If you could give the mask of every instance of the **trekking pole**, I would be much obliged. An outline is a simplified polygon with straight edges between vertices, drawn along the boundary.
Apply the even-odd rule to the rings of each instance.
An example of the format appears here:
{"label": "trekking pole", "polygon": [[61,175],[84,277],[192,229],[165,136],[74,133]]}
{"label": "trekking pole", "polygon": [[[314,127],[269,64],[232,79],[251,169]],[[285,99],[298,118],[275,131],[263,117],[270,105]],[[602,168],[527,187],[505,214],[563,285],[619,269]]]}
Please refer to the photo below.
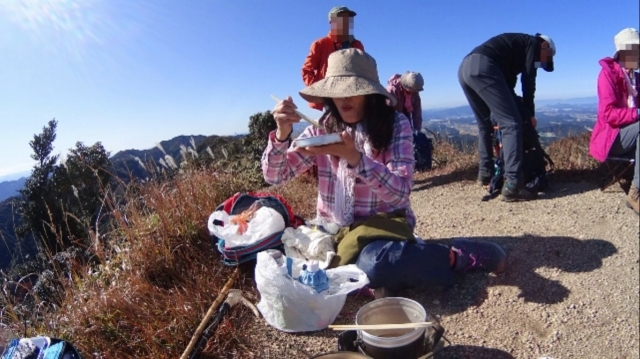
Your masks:
{"label": "trekking pole", "polygon": [[200,336],[206,327],[207,324],[214,313],[222,303],[225,299],[239,273],[237,267],[232,275],[228,280],[215,300],[204,317],[190,341],[190,342],[180,358],[181,359],[188,359],[189,354],[192,352]]}
{"label": "trekking pole", "polygon": [[206,344],[219,324],[230,309],[234,307],[239,303],[244,305],[252,311],[256,318],[259,318],[259,313],[256,307],[247,299],[243,297],[242,292],[238,289],[231,289],[228,293],[227,297],[220,307],[216,315],[212,318],[211,322],[203,332],[191,354],[188,359],[198,359],[200,356],[202,347]]}

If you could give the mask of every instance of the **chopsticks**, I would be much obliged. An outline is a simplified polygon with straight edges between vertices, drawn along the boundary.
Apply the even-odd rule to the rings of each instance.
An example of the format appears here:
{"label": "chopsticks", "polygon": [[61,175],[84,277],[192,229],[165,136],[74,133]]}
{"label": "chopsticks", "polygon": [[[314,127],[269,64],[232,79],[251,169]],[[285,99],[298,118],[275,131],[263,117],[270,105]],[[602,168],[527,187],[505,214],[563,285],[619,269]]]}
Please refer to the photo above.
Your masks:
{"label": "chopsticks", "polygon": [[328,328],[335,330],[373,330],[396,329],[409,329],[425,327],[429,327],[433,326],[433,322],[418,322],[414,323],[394,324],[363,325],[359,325],[355,324],[351,325],[330,325]]}
{"label": "chopsticks", "polygon": [[[318,123],[302,113],[297,110],[295,110],[296,114],[298,114],[300,117],[314,126],[318,128],[322,128]],[[282,101],[273,95],[271,95],[272,99],[273,99],[277,102],[281,102]]]}

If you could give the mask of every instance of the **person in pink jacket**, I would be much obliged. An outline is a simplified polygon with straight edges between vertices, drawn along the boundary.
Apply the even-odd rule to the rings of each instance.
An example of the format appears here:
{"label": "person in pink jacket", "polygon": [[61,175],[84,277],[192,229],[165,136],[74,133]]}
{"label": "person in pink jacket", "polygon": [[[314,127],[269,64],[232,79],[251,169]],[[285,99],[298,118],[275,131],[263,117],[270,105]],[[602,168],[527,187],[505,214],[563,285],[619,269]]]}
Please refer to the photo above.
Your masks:
{"label": "person in pink jacket", "polygon": [[394,107],[398,112],[402,113],[410,120],[414,131],[421,131],[423,122],[421,100],[419,92],[423,91],[424,79],[420,73],[411,71],[407,71],[401,75],[395,73],[388,81],[387,90],[397,101]]}
{"label": "person in pink jacket", "polygon": [[627,206],[633,209],[636,213],[640,212],[639,208],[640,168],[638,164],[640,156],[640,140],[639,136],[640,128],[640,102],[639,91],[640,76],[637,71],[640,57],[640,39],[638,31],[632,28],[627,28],[618,33],[614,38],[616,49],[613,59],[608,57],[600,60],[601,69],[598,79],[598,108],[597,121],[593,130],[590,142],[590,154],[599,161],[604,162],[608,156],[630,156],[635,151],[635,164],[633,180],[627,199]]}

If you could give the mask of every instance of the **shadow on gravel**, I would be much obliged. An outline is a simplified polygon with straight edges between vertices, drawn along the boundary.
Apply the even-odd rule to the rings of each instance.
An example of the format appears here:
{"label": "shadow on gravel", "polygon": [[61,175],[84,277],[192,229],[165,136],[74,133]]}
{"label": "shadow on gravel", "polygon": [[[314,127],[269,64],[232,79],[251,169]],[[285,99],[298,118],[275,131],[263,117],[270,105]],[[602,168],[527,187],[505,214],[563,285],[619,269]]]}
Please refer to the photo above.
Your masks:
{"label": "shadow on gravel", "polygon": [[593,190],[598,189],[599,185],[593,181],[587,181],[575,182],[564,181],[560,182],[550,182],[549,189],[539,196],[539,200],[550,200],[554,199],[578,194],[587,192]]}
{"label": "shadow on gravel", "polygon": [[[527,302],[546,304],[555,304],[563,301],[570,295],[570,290],[554,277],[561,272],[582,273],[590,272],[601,267],[604,259],[618,252],[616,247],[608,241],[597,239],[582,240],[569,237],[541,237],[527,235],[520,237],[469,237],[473,240],[489,240],[500,244],[508,254],[506,272],[497,276],[481,272],[471,272],[461,277],[452,288],[430,288],[426,290],[405,290],[400,295],[412,298],[422,303],[429,312],[436,315],[449,315],[462,312],[472,307],[481,305],[487,299],[487,287],[493,285],[518,287],[520,291],[518,297]],[[551,275],[542,276],[536,272],[540,268],[553,268]],[[451,239],[443,239],[436,242],[448,243]]]}
{"label": "shadow on gravel", "polygon": [[[603,183],[602,178],[588,171],[578,170],[561,170],[549,176],[549,187],[545,192],[540,195],[539,200],[550,200],[582,193],[600,188],[601,184]],[[476,184],[478,168],[477,165],[472,167],[459,169],[452,172],[416,180],[414,182],[413,193],[431,188],[464,181],[472,181],[471,186],[480,186]],[[630,179],[619,184],[627,194],[631,182]],[[585,176],[580,177],[581,173]],[[480,202],[481,197],[477,198]]]}
{"label": "shadow on gravel", "polygon": [[463,168],[452,172],[434,176],[414,181],[414,187],[412,191],[415,192],[423,190],[434,187],[450,184],[455,182],[464,181],[474,181],[477,179],[478,171],[478,166],[477,165],[467,168]]}
{"label": "shadow on gravel", "polygon": [[434,359],[515,359],[512,355],[504,351],[497,349],[487,348],[476,346],[454,345],[455,346],[445,347],[433,356]]}

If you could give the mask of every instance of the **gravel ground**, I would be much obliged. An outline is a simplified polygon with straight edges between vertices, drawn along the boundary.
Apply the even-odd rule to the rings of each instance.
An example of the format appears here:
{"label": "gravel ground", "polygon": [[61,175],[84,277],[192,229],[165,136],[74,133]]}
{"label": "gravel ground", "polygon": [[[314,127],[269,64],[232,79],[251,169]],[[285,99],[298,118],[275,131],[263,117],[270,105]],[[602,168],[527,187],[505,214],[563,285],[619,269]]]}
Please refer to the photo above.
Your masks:
{"label": "gravel ground", "polygon": [[[460,181],[440,186],[438,178],[416,180],[411,203],[419,219],[416,232],[428,241],[460,236],[493,240],[503,245],[509,256],[507,271],[499,276],[477,273],[461,276],[454,287],[446,290],[437,288],[427,291],[406,291],[400,295],[420,301],[431,314],[437,316],[446,330],[445,337],[450,341],[435,358],[456,358],[493,359],[549,357],[555,359],[582,358],[639,358],[639,217],[625,206],[625,194],[615,185],[603,193],[591,183],[553,183],[552,188],[537,201],[521,203],[503,203],[499,198],[486,202],[479,201],[486,191],[470,181]],[[318,332],[292,335],[276,331],[260,319],[249,324],[240,339],[247,351],[244,355],[265,358],[307,358],[311,355],[332,351],[337,348],[337,333],[327,330]],[[348,297],[347,302],[336,323],[352,323],[358,308],[372,299]]]}

